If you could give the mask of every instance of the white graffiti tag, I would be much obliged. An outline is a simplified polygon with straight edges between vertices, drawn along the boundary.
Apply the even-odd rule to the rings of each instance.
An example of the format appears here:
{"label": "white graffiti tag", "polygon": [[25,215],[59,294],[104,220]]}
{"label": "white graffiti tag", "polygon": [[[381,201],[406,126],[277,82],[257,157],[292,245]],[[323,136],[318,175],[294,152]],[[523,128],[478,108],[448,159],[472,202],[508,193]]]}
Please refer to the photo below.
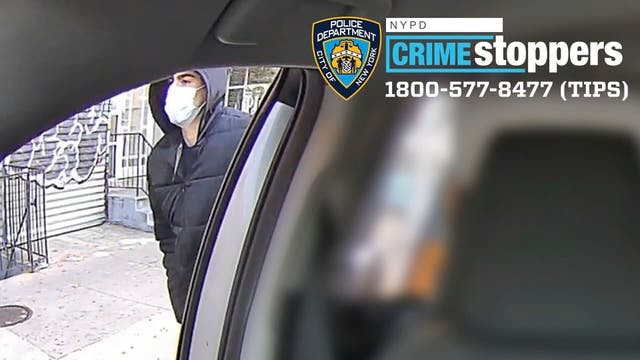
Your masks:
{"label": "white graffiti tag", "polygon": [[11,166],[35,168],[44,171],[44,186],[62,188],[71,181],[82,183],[90,177],[96,167],[105,156],[107,148],[107,129],[111,105],[108,101],[91,107],[60,123],[53,128],[44,132],[5,159],[4,163]]}

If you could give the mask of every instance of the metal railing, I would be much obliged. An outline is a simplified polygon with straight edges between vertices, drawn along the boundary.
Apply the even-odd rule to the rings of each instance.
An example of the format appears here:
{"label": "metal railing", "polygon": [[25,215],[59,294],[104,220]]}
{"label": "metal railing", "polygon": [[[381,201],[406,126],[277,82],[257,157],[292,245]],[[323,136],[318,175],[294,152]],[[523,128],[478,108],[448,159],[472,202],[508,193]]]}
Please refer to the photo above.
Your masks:
{"label": "metal railing", "polygon": [[108,169],[107,173],[108,181],[108,187],[111,189],[131,189],[135,191],[136,197],[143,196],[148,196],[147,171],[147,160],[152,148],[151,144],[142,133],[113,133],[109,135],[108,164]]}
{"label": "metal railing", "polygon": [[2,200],[1,213],[2,240],[0,244],[0,280],[27,271],[32,272],[48,265],[48,252],[45,205],[44,173],[40,170],[22,167],[3,165],[0,175],[0,181]]}

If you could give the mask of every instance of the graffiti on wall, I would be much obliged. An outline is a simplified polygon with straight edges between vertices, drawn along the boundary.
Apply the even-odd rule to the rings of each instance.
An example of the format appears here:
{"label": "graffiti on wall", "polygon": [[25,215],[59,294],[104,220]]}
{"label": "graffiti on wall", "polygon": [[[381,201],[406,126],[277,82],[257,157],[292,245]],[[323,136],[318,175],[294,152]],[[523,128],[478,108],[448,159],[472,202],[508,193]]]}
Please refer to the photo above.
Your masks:
{"label": "graffiti on wall", "polygon": [[255,114],[258,108],[261,103],[262,99],[266,93],[270,84],[256,84],[254,85],[249,85],[244,89],[244,93],[242,99],[241,110],[250,114]]}
{"label": "graffiti on wall", "polygon": [[107,150],[107,133],[109,118],[112,107],[110,100],[91,107],[60,123],[54,127],[44,132],[4,159],[4,164],[19,167],[26,167],[38,169],[44,171],[44,177],[38,180],[45,187],[63,188],[67,184],[71,182],[82,183],[89,179],[97,166],[103,161]]}

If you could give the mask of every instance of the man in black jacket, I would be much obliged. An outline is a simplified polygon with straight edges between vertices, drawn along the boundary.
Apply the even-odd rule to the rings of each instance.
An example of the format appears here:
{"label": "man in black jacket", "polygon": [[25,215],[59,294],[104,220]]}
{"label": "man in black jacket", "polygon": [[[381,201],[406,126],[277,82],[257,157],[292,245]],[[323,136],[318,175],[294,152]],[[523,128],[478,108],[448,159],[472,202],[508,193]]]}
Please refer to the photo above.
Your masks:
{"label": "man in black jacket", "polygon": [[216,68],[181,72],[173,75],[171,79],[151,84],[149,92],[149,102],[154,119],[165,134],[154,147],[149,157],[148,168],[149,197],[154,219],[154,232],[164,256],[163,262],[168,278],[168,288],[176,319],[181,322],[185,307],[187,294],[197,254],[210,213],[225,173],[249,120],[248,114],[223,106],[227,69]]}

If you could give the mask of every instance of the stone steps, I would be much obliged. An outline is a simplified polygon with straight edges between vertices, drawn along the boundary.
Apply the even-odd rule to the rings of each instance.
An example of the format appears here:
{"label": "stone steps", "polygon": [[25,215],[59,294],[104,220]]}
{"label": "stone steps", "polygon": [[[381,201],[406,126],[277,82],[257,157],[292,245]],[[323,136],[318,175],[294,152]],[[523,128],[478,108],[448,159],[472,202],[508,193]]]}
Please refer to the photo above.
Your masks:
{"label": "stone steps", "polygon": [[142,193],[136,194],[136,190],[126,189],[110,189],[108,196],[108,217],[107,215],[108,222],[115,224],[137,229],[148,232],[153,232],[153,215],[150,207],[148,198]]}

